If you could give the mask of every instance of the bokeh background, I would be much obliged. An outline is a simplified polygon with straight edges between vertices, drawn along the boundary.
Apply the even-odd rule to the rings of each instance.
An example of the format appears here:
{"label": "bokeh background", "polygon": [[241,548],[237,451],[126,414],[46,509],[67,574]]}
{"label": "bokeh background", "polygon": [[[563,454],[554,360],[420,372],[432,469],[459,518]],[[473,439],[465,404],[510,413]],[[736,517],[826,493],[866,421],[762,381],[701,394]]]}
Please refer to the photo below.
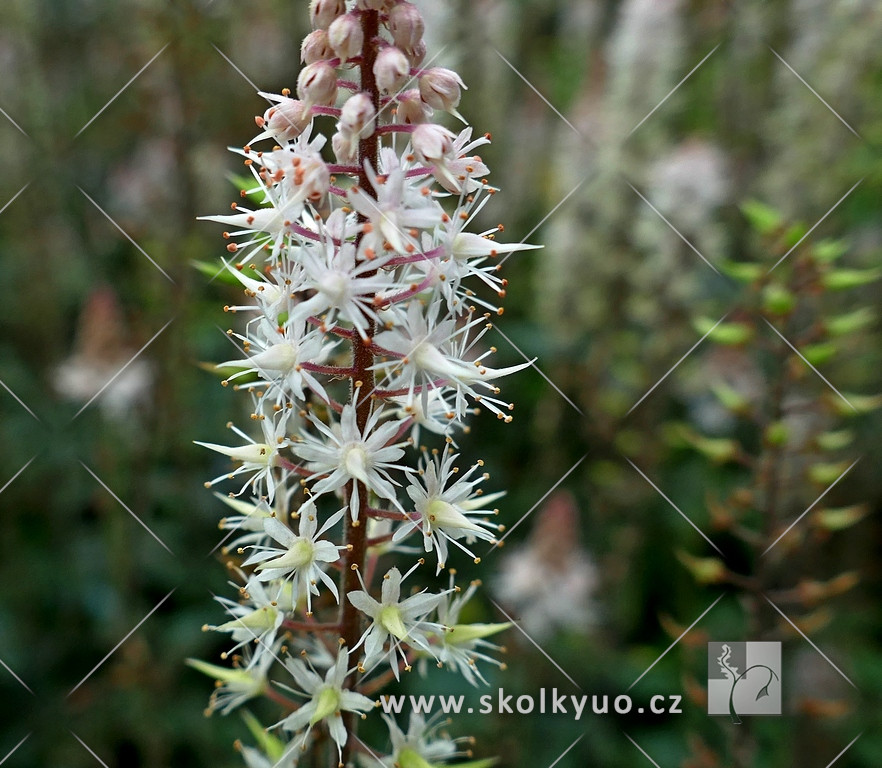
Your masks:
{"label": "bokeh background", "polygon": [[[507,238],[544,244],[505,262],[510,287],[497,344],[499,363],[537,357],[537,366],[504,383],[517,408],[511,426],[485,416],[474,425],[465,453],[485,459],[496,486],[507,488],[505,546],[459,572],[485,581],[473,618],[519,620],[506,636],[508,671],[491,674],[489,691],[624,694],[682,694],[684,714],[659,717],[462,716],[450,730],[476,735],[475,753],[511,766],[875,766],[882,751],[882,611],[879,562],[880,338],[872,278],[881,255],[882,7],[871,0],[692,2],[685,0],[420,0],[434,63],[459,70],[469,87],[460,111],[495,140],[484,155],[502,192],[484,212],[487,227],[504,221]],[[213,554],[222,507],[201,484],[223,470],[193,439],[223,441],[224,424],[245,408],[205,365],[231,356],[222,307],[238,294],[192,267],[223,254],[218,228],[194,219],[228,209],[236,163],[225,147],[248,141],[265,106],[252,87],[275,92],[296,82],[307,0],[4,0],[0,33],[0,439],[4,460],[0,469],[0,761],[10,766],[220,768],[240,764],[231,742],[248,736],[239,716],[203,717],[211,682],[183,665],[188,656],[213,659],[222,646],[199,628],[220,616],[210,594],[226,590],[224,568]],[[831,239],[842,240],[843,294],[794,275],[801,315],[778,312],[795,332],[866,307],[808,366],[751,309],[752,294],[726,264],[794,265],[812,261]],[[784,643],[784,716],[733,724],[704,714],[708,640],[777,639]],[[401,691],[457,693],[460,683],[443,675],[408,679]],[[771,570],[757,553],[833,484],[828,493],[776,548]],[[757,410],[749,427],[737,416],[772,392],[779,411]],[[765,528],[769,493],[779,498],[777,528]],[[727,312],[726,334],[703,335]],[[763,600],[770,594],[792,624]]]}

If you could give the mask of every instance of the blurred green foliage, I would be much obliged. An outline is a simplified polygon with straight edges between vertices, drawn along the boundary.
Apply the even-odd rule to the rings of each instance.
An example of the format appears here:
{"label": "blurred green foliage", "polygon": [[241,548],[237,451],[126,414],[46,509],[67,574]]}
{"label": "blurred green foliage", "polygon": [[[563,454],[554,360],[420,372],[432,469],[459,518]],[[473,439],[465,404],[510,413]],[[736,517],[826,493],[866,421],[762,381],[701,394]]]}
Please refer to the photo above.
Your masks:
{"label": "blurred green foliage", "polygon": [[[495,138],[485,157],[502,192],[483,213],[488,227],[503,219],[508,241],[527,237],[546,246],[506,262],[509,296],[500,328],[554,383],[529,370],[504,384],[517,418],[509,427],[485,415],[470,434],[465,454],[484,458],[497,486],[509,488],[504,514],[513,526],[575,463],[588,456],[563,483],[578,499],[582,542],[599,566],[591,631],[561,630],[542,642],[542,649],[589,694],[622,694],[722,593],[726,596],[641,679],[633,695],[683,694],[683,716],[459,718],[455,732],[476,734],[476,755],[500,754],[502,766],[549,766],[580,735],[559,766],[632,766],[644,760],[623,730],[660,765],[706,768],[716,765],[826,765],[861,731],[847,758],[855,767],[877,765],[882,672],[878,509],[882,500],[878,301],[882,119],[882,9],[872,2],[719,3],[528,0],[423,3],[439,64],[456,67],[470,86],[461,110]],[[191,267],[194,261],[214,264],[222,246],[216,230],[193,219],[228,207],[235,161],[224,147],[247,140],[264,105],[247,80],[273,93],[295,82],[306,19],[305,1],[8,0],[0,37],[0,199],[0,272],[5,290],[0,312],[2,576],[0,627],[0,758],[31,733],[7,764],[85,768],[96,763],[76,735],[109,766],[235,766],[232,742],[248,733],[238,717],[204,719],[207,681],[182,665],[189,655],[213,660],[223,644],[199,629],[219,616],[211,595],[225,589],[225,571],[213,550],[222,507],[201,485],[223,468],[190,441],[219,439],[240,405],[201,364],[230,357],[223,304],[238,301],[236,290]],[[756,547],[745,534],[763,527],[762,511],[738,492],[756,489],[745,456],[764,456],[793,440],[794,423],[774,418],[746,426],[755,399],[784,368],[807,412],[824,411],[805,428],[825,457],[777,478],[790,522],[858,455],[862,460],[799,525],[772,589],[802,588],[792,619],[856,683],[855,693],[806,642],[765,609],[760,620],[742,581],[756,576]],[[785,717],[751,721],[742,731],[702,712],[707,640],[754,639],[758,633],[785,640]],[[534,694],[540,686],[578,691],[522,634],[509,631],[508,671],[493,674],[490,691]],[[60,370],[75,352],[86,365],[115,372],[148,341],[130,380],[144,391],[114,411],[113,387],[74,397]],[[796,318],[806,344],[780,329],[859,412],[855,414],[757,318]],[[475,616],[498,620],[490,583],[500,552],[462,573],[489,582]],[[627,462],[631,460],[727,555],[724,574],[712,549]],[[402,691],[457,693],[444,670],[404,682]],[[83,307],[109,285],[120,308],[83,317]],[[818,272],[811,281],[787,281],[807,257]],[[786,66],[790,65],[857,131],[857,137]],[[500,336],[498,365],[521,359]],[[531,516],[507,539],[507,549],[527,538]],[[672,366],[709,330],[711,336],[672,371]],[[773,282],[765,271],[792,248]],[[671,91],[713,49],[695,75]]]}

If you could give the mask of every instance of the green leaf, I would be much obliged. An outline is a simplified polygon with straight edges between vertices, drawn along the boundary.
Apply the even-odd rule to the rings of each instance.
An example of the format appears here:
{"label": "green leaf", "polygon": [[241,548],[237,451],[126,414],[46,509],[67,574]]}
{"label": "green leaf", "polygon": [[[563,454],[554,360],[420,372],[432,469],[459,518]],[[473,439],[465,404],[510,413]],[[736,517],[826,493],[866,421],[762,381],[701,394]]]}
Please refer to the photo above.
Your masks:
{"label": "green leaf", "polygon": [[809,467],[808,476],[811,481],[825,487],[830,486],[849,466],[849,462],[818,462]]}
{"label": "green leaf", "polygon": [[[244,199],[259,207],[265,205],[268,201],[266,192],[261,189],[254,178],[248,175],[231,173],[226,176],[231,183],[240,193],[245,191]],[[248,190],[253,190],[249,195]]]}
{"label": "green leaf", "polygon": [[727,574],[727,569],[724,563],[719,559],[715,557],[702,558],[693,556],[681,550],[676,552],[676,556],[679,560],[695,579],[700,584],[705,584],[718,583],[724,580]]}
{"label": "green leaf", "polygon": [[786,445],[789,438],[789,430],[786,424],[782,421],[775,421],[768,425],[765,432],[765,439],[768,444],[772,446],[779,447]]}
{"label": "green leaf", "polygon": [[801,223],[797,223],[790,226],[783,235],[783,241],[786,247],[791,248],[796,246],[807,234],[807,229],[805,225]]}
{"label": "green leaf", "polygon": [[763,688],[759,689],[761,690],[757,693],[755,701],[759,701],[759,699],[770,695],[769,692],[769,685],[771,683],[771,679],[769,684],[767,683]]}
{"label": "green leaf", "polygon": [[870,268],[868,269],[840,269],[832,270],[824,274],[821,278],[821,282],[824,287],[831,291],[842,290],[847,290],[870,284],[882,277],[882,268]]}
{"label": "green leaf", "polygon": [[723,345],[732,346],[742,345],[748,342],[754,335],[754,327],[748,324],[737,322],[723,322],[718,324],[712,319],[705,317],[700,317],[693,320],[693,325],[697,331],[703,335],[707,335],[711,340]]}
{"label": "green leaf", "polygon": [[853,416],[857,414],[863,414],[872,412],[882,407],[882,395],[864,395],[846,392],[842,392],[842,396],[849,402],[846,402],[840,397],[832,393],[826,395],[826,399],[832,406],[835,412],[841,416]]}
{"label": "green leaf", "polygon": [[737,441],[726,438],[710,438],[697,432],[686,424],[678,423],[665,425],[665,437],[671,447],[690,447],[703,455],[714,463],[722,464],[734,460],[740,452],[740,447]]}
{"label": "green leaf", "polygon": [[766,236],[771,234],[780,229],[783,225],[783,216],[775,209],[757,200],[749,200],[741,205],[741,210],[743,214],[747,219],[752,228],[762,235]]}
{"label": "green leaf", "polygon": [[823,342],[815,344],[807,345],[801,350],[802,354],[809,363],[815,366],[822,365],[833,357],[837,352],[836,346],[830,342]]}
{"label": "green leaf", "polygon": [[740,262],[724,261],[720,266],[721,271],[725,274],[740,282],[747,283],[751,283],[761,278],[765,273],[767,268],[763,265],[752,262]]}
{"label": "green leaf", "polygon": [[850,312],[832,317],[825,321],[825,325],[828,332],[834,336],[842,336],[862,329],[874,323],[876,319],[876,313],[871,307],[861,307]]}
{"label": "green leaf", "polygon": [[816,261],[828,263],[834,261],[842,256],[848,251],[849,245],[845,240],[824,239],[816,243],[811,250],[812,255]]}
{"label": "green leaf", "polygon": [[815,441],[821,450],[826,451],[835,451],[843,449],[852,443],[854,439],[854,433],[850,430],[827,431],[817,436]]}
{"label": "green leaf", "polygon": [[230,271],[224,268],[222,264],[197,260],[193,260],[190,264],[202,274],[210,279],[220,283],[240,286],[241,284]]}
{"label": "green leaf", "polygon": [[737,414],[749,411],[751,405],[750,401],[735,389],[724,383],[719,383],[712,386],[711,390],[723,407],[732,412]]}
{"label": "green leaf", "polygon": [[786,315],[792,312],[796,305],[796,297],[791,291],[781,285],[769,284],[763,292],[763,307],[767,312],[778,315]]}
{"label": "green leaf", "polygon": [[850,506],[817,510],[812,515],[812,523],[817,527],[830,531],[839,531],[847,529],[858,523],[869,514],[869,505],[853,505]]}

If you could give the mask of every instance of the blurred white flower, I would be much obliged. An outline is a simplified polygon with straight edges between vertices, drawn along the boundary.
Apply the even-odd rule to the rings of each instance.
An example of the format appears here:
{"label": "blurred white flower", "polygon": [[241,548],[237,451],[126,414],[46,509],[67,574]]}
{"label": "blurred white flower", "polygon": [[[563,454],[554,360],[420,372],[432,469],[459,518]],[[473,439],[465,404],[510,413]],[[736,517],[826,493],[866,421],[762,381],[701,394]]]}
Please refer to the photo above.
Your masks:
{"label": "blurred white flower", "polygon": [[493,589],[500,601],[510,607],[525,632],[539,642],[563,630],[583,632],[589,628],[595,616],[592,597],[598,582],[595,565],[579,543],[579,512],[575,500],[567,491],[556,491],[540,510],[530,535],[524,543],[507,551],[501,561],[499,575],[493,580]]}

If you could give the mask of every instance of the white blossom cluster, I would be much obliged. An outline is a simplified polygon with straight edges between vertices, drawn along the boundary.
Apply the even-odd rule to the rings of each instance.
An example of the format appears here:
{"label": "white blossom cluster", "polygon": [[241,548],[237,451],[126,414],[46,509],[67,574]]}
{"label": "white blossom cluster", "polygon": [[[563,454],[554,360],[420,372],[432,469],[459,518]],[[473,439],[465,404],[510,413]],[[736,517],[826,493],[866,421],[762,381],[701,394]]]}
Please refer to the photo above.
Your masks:
{"label": "white blossom cluster", "polygon": [[[421,13],[406,0],[311,0],[312,32],[304,39],[296,93],[262,94],[272,105],[257,121],[261,133],[239,151],[253,180],[229,215],[204,217],[226,225],[229,257],[223,266],[243,287],[247,300],[225,311],[247,317],[243,329],[227,333],[242,352],[222,365],[224,384],[248,395],[252,406],[250,431],[231,425],[235,444],[198,443],[231,459],[233,467],[205,485],[234,481],[224,500],[236,513],[220,521],[238,600],[219,598],[228,620],[209,629],[230,634],[229,666],[190,662],[218,681],[208,710],[226,713],[257,696],[268,696],[286,710],[255,747],[240,748],[248,766],[295,765],[301,752],[332,743],[340,764],[360,756],[352,731],[358,715],[365,718],[385,680],[428,662],[454,670],[475,684],[484,680],[478,662],[499,664],[487,639],[505,624],[458,624],[459,612],[476,585],[461,594],[451,578],[449,590],[403,593],[404,581],[429,556],[439,572],[448,565],[451,545],[476,561],[475,542],[496,543],[496,494],[482,494],[482,461],[460,471],[454,432],[482,407],[508,422],[512,405],[503,399],[495,380],[524,367],[492,368],[484,362],[493,349],[481,344],[505,292],[496,257],[534,246],[496,242],[497,229],[475,234],[466,230],[496,190],[485,180],[489,170],[476,152],[489,138],[473,138],[470,126],[455,133],[432,120],[438,110],[456,117],[463,83],[451,69],[422,66],[426,54]],[[412,765],[427,766],[468,753],[416,715],[406,733],[388,717],[392,752],[371,748],[384,765],[399,765],[402,749]],[[420,558],[405,574],[385,561],[395,551]],[[421,435],[441,445],[422,446]]]}

